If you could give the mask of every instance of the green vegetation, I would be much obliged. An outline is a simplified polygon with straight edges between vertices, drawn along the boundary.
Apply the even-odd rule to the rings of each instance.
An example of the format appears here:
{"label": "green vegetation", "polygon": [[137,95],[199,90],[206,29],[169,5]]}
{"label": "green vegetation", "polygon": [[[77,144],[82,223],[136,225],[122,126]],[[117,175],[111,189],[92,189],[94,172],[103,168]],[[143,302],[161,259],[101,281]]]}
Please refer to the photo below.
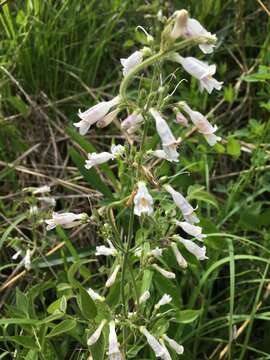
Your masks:
{"label": "green vegetation", "polygon": [[[145,273],[145,283],[153,281],[158,289],[152,300],[153,304],[165,291],[171,295],[177,310],[176,319],[170,330],[186,348],[180,359],[270,359],[270,278],[269,265],[270,243],[269,174],[270,138],[270,29],[269,16],[261,1],[201,0],[161,2],[157,1],[118,1],[27,0],[6,2],[0,9],[1,42],[0,47],[0,250],[0,308],[0,359],[89,359],[88,336],[97,328],[92,324],[98,310],[85,289],[93,283],[98,290],[103,287],[107,267],[111,265],[110,259],[101,261],[94,256],[95,246],[104,235],[105,227],[85,224],[79,228],[47,232],[42,219],[50,217],[51,211],[48,205],[41,207],[40,199],[24,189],[32,186],[51,185],[57,211],[85,212],[98,218],[97,204],[107,205],[114,200],[114,189],[121,190],[130,184],[124,170],[109,163],[88,171],[83,167],[87,152],[108,150],[113,140],[118,143],[123,139],[116,126],[92,130],[83,138],[72,125],[76,120],[79,107],[83,110],[103,99],[110,99],[117,94],[122,77],[120,58],[129,56],[133,51],[147,45],[145,35],[137,26],[142,25],[155,39],[162,26],[156,17],[167,16],[184,7],[210,31],[217,34],[218,42],[215,52],[207,56],[207,61],[217,64],[217,79],[224,81],[223,90],[210,95],[199,92],[197,82],[181,70],[168,66],[168,72],[173,71],[177,82],[186,77],[174,93],[175,101],[184,100],[218,125],[223,141],[210,149],[199,133],[179,147],[180,163],[170,166],[166,162],[152,170],[155,178],[170,177],[173,183],[198,204],[202,227],[208,236],[205,241],[209,260],[200,263],[189,258],[189,268],[180,273],[175,287],[161,277]],[[155,359],[153,353],[147,348],[129,347],[128,359]],[[31,269],[26,270],[19,256],[16,261],[11,257],[20,249],[24,255],[27,248],[33,249]],[[105,301],[112,307],[119,302],[120,284],[115,283]],[[102,360],[107,334],[91,349],[94,360]],[[154,129],[146,144],[147,149],[154,148],[159,141]],[[186,53],[204,61],[206,57],[195,48]],[[168,326],[161,318],[159,332]],[[135,237],[142,238],[146,235],[138,229]],[[186,138],[190,138],[189,132],[184,132]],[[175,132],[178,125],[172,124]],[[40,209],[36,214],[35,205]]]}

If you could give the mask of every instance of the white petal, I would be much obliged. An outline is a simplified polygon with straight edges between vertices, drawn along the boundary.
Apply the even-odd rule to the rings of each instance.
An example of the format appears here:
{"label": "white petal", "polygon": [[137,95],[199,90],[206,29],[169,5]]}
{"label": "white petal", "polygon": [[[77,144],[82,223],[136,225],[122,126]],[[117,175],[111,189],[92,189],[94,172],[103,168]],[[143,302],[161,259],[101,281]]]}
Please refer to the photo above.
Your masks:
{"label": "white petal", "polygon": [[176,224],[180,226],[184,231],[190,235],[194,236],[195,237],[199,240],[201,241],[207,236],[204,234],[202,234],[202,229],[200,226],[196,226],[187,222],[181,222],[176,220]]}
{"label": "white petal", "polygon": [[180,252],[176,244],[174,243],[172,243],[171,246],[175,256],[177,262],[180,267],[186,269],[188,265],[187,262]]}
{"label": "white petal", "polygon": [[120,269],[120,265],[117,265],[112,273],[108,279],[105,284],[106,287],[111,287],[115,282],[118,272]]}
{"label": "white petal", "polygon": [[184,350],[184,347],[176,342],[176,341],[170,338],[165,334],[164,336],[163,334],[163,337],[168,343],[171,348],[179,355],[183,354]]}
{"label": "white petal", "polygon": [[94,345],[98,340],[99,339],[103,328],[106,323],[106,320],[103,320],[100,324],[99,326],[93,334],[91,335],[87,341],[87,345],[90,346]]}
{"label": "white petal", "polygon": [[98,154],[96,153],[89,153],[88,156],[88,160],[85,161],[85,167],[86,169],[90,169],[94,166],[104,163],[110,160],[110,159],[114,159],[114,155],[108,152],[103,152]]}
{"label": "white petal", "polygon": [[138,189],[137,193],[134,198],[134,202],[135,206],[134,209],[134,213],[139,216],[143,213],[150,215],[153,213],[153,200],[146,187],[145,183],[141,180],[138,184]]}
{"label": "white petal", "polygon": [[108,354],[110,360],[121,360],[122,356],[121,355],[117,338],[117,335],[115,329],[115,322],[113,321],[112,320],[109,324],[109,350],[107,354]]}
{"label": "white petal", "polygon": [[126,76],[131,72],[130,71],[140,64],[143,60],[143,56],[142,52],[138,51],[133,52],[128,58],[124,58],[120,59],[120,61],[123,67],[123,75]]}
{"label": "white petal", "polygon": [[140,297],[139,299],[139,303],[141,304],[147,301],[150,297],[150,293],[149,291],[145,291]]}
{"label": "white petal", "polygon": [[199,260],[204,260],[209,258],[206,255],[206,246],[200,247],[196,244],[193,241],[181,238],[178,240],[185,246],[187,250],[191,253]]}
{"label": "white petal", "polygon": [[100,295],[91,288],[88,288],[87,291],[89,295],[93,301],[101,301],[101,302],[105,301],[105,298],[104,297]]}
{"label": "white petal", "polygon": [[173,272],[166,271],[166,270],[160,267],[156,264],[153,264],[152,267],[158,271],[161,275],[169,279],[175,279],[176,276],[175,275]]}
{"label": "white petal", "polygon": [[167,123],[162,117],[160,113],[156,110],[154,109],[150,109],[150,112],[153,117],[155,120],[156,124],[156,128],[159,135],[162,141],[162,145],[164,146],[168,146],[173,144],[177,144],[178,142],[175,138],[170,129]]}
{"label": "white petal", "polygon": [[164,354],[164,350],[162,346],[154,336],[148,332],[148,331],[145,327],[141,326],[140,328],[140,332],[145,336],[149,345],[155,353],[156,357],[162,357]]}
{"label": "white petal", "polygon": [[155,309],[159,309],[162,306],[168,304],[172,301],[172,297],[170,295],[166,294],[165,293],[156,305],[155,304]]}

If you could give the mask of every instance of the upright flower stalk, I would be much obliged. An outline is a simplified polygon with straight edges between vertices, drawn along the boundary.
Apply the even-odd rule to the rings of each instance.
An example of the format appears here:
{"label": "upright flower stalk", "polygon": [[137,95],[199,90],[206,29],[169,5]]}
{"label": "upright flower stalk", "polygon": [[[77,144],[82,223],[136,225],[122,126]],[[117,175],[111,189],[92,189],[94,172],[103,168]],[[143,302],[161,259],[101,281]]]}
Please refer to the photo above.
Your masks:
{"label": "upright flower stalk", "polygon": [[[151,46],[155,39],[148,34],[149,47],[135,51],[121,61],[123,75],[118,94],[78,114],[80,121],[73,125],[78,128],[81,135],[85,135],[94,124],[101,129],[106,126],[116,124],[127,141],[123,144],[112,145],[109,151],[91,152],[85,160],[85,171],[105,163],[113,164],[116,174],[118,164],[119,184],[114,189],[114,200],[106,198],[90,218],[85,213],[53,213],[51,218],[46,220],[47,229],[51,230],[58,225],[66,229],[90,222],[94,222],[98,230],[95,258],[99,265],[101,284],[99,293],[88,287],[87,291],[98,311],[98,315],[93,321],[92,328],[96,329],[88,338],[86,342],[90,348],[100,339],[101,334],[109,334],[106,341],[108,359],[115,360],[128,359],[128,348],[130,344],[141,347],[141,343],[147,343],[157,358],[171,359],[171,350],[180,356],[184,351],[184,347],[178,343],[180,339],[172,339],[166,333],[162,333],[155,325],[161,313],[170,325],[176,312],[175,293],[161,294],[155,286],[156,282],[145,281],[153,277],[157,280],[171,282],[174,287],[179,280],[179,273],[188,271],[188,264],[191,256],[198,262],[207,259],[206,246],[198,246],[196,241],[202,242],[206,236],[198,224],[203,214],[190,201],[185,191],[158,178],[154,165],[165,160],[168,166],[181,167],[181,151],[179,132],[184,127],[188,126],[190,120],[211,146],[221,139],[215,135],[217,127],[212,125],[202,114],[194,110],[185,102],[171,103],[172,95],[159,81],[163,78],[163,63],[172,60],[180,63],[184,71],[199,80],[200,88],[210,92],[221,89],[222,83],[213,78],[216,71],[216,65],[210,65],[195,58],[181,56],[179,51],[191,45],[198,45],[204,54],[214,51],[216,36],[207,31],[196,19],[190,18],[187,10],[181,10],[169,18],[161,37],[160,49],[156,51],[157,46]],[[140,91],[137,99],[128,93],[128,87],[140,72],[140,88],[144,85],[143,72],[147,69],[150,73],[154,68],[152,87],[144,92]],[[171,252],[177,266],[172,268],[166,257]],[[116,304],[112,297],[120,294],[119,300]],[[187,239],[180,236],[179,231],[187,235]],[[150,135],[150,131],[154,131],[155,140]],[[146,358],[140,352],[137,358]],[[131,136],[135,143],[127,140]],[[172,113],[176,121],[171,121]],[[93,279],[91,286],[96,287]]]}

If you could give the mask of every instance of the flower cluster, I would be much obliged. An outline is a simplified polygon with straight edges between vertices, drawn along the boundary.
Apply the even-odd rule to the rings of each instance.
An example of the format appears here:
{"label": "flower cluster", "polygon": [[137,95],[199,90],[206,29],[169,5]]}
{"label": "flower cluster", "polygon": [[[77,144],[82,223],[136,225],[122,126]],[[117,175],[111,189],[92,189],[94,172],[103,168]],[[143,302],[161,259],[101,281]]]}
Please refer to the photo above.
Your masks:
{"label": "flower cluster", "polygon": [[[171,350],[180,356],[184,351],[184,347],[164,333],[156,335],[152,330],[155,320],[174,312],[173,301],[171,294],[165,294],[156,302],[156,294],[151,283],[140,291],[139,287],[145,270],[176,282],[177,275],[163,259],[163,254],[170,252],[174,255],[180,271],[187,268],[190,256],[199,261],[206,260],[206,247],[196,242],[203,242],[206,236],[203,232],[197,212],[186,197],[170,184],[154,179],[150,168],[145,165],[149,159],[153,162],[167,161],[173,164],[179,162],[182,139],[174,135],[166,118],[168,110],[173,109],[178,128],[189,126],[189,120],[211,147],[222,139],[216,135],[217,127],[212,125],[204,115],[193,109],[184,101],[179,101],[175,104],[168,105],[171,95],[163,94],[160,89],[137,102],[127,97],[127,87],[136,74],[151,65],[155,66],[160,60],[180,63],[184,71],[199,80],[200,91],[206,90],[210,94],[214,89],[220,90],[223,84],[213,77],[217,67],[192,57],[182,57],[177,51],[191,44],[198,45],[204,54],[212,53],[216,43],[216,36],[207,31],[197,20],[190,18],[186,9],[176,12],[168,21],[163,33],[159,53],[152,47],[136,51],[127,58],[120,61],[123,67],[123,78],[118,95],[107,101],[103,101],[78,115],[81,120],[73,125],[78,128],[81,135],[85,135],[93,124],[102,128],[113,122],[119,125],[118,114],[126,114],[119,127],[127,140],[125,144],[112,145],[109,152],[90,153],[85,161],[85,168],[89,169],[109,161],[117,159],[123,162],[131,179],[131,187],[125,197],[125,188],[115,195],[118,200],[102,207],[101,216],[107,216],[106,222],[110,223],[115,235],[110,234],[105,240],[104,244],[96,246],[95,254],[98,258],[106,256],[111,267],[107,273],[102,295],[92,288],[88,288],[88,294],[97,306],[104,306],[109,289],[117,283],[120,284],[122,297],[121,306],[107,309],[109,314],[98,317],[99,321],[94,326],[96,330],[88,337],[87,343],[90,348],[109,330],[107,355],[109,359],[126,359],[128,355],[124,351],[127,346],[126,342],[135,332],[134,341],[145,339],[158,358],[171,360]],[[175,219],[167,219],[170,230],[166,239],[148,239],[146,235],[143,240],[138,241],[134,233],[134,222],[138,222],[142,229],[150,218],[154,221],[157,209],[162,215],[162,202],[154,198],[157,193],[162,195],[174,209]],[[52,218],[46,221],[47,229],[51,230],[58,225],[64,228],[70,228],[89,221],[86,214],[53,213]],[[161,142],[161,146],[150,151],[145,146],[149,127],[155,128]],[[113,217],[113,210],[120,218],[124,212],[129,218],[129,226],[123,226]],[[128,291],[127,272],[129,272],[134,294]],[[124,337],[123,332],[129,331],[129,338]],[[148,35],[149,43],[154,41],[153,37]],[[163,308],[171,310],[160,314]],[[122,339],[123,346],[117,339]],[[130,142],[130,136],[135,140]]]}

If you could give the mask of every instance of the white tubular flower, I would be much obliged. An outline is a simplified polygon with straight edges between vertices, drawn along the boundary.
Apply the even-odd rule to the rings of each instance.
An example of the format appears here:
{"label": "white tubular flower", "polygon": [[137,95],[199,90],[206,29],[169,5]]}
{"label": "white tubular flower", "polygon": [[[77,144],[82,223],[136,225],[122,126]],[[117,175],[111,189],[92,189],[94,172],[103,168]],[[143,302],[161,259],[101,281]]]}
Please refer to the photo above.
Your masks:
{"label": "white tubular flower", "polygon": [[186,269],[188,265],[187,262],[183,256],[180,252],[176,244],[172,242],[171,247],[175,256],[177,262],[180,267]]}
{"label": "white tubular flower", "polygon": [[160,267],[156,264],[153,264],[152,267],[156,270],[163,276],[169,279],[175,279],[176,275],[172,272],[167,271]]}
{"label": "white tubular flower", "polygon": [[132,114],[128,116],[125,120],[123,120],[121,124],[121,128],[126,131],[127,131],[128,134],[133,134],[140,126],[143,121],[144,120],[142,115],[140,113],[134,112]]}
{"label": "white tubular flower", "polygon": [[216,65],[208,65],[208,63],[204,62],[192,57],[188,57],[184,58],[176,53],[172,55],[171,59],[181,64],[188,73],[196,78],[200,81],[200,90],[206,89],[206,90],[210,95],[214,89],[221,90],[223,82],[220,82],[213,78],[213,76],[216,72]]}
{"label": "white tubular flower", "polygon": [[117,275],[120,269],[120,265],[117,265],[112,273],[106,282],[105,285],[107,288],[111,287],[115,282]]}
{"label": "white tubular flower", "polygon": [[162,142],[163,149],[167,156],[167,160],[172,161],[179,162],[178,157],[179,155],[176,150],[180,140],[176,140],[169,127],[167,123],[162,117],[160,113],[156,110],[152,108],[150,111],[151,114],[155,120],[156,124],[156,128]]}
{"label": "white tubular flower", "polygon": [[164,351],[164,353],[161,358],[163,360],[172,360],[171,356],[162,338],[160,339],[159,339]]}
{"label": "white tubular flower", "polygon": [[184,352],[184,347],[176,342],[176,341],[170,338],[165,334],[163,336],[164,340],[168,342],[169,346],[179,355],[183,354]]}
{"label": "white tubular flower", "polygon": [[131,71],[143,61],[143,53],[139,51],[135,51],[135,52],[131,54],[128,58],[121,58],[120,61],[123,67],[123,74],[125,78],[130,72]]}
{"label": "white tubular flower", "polygon": [[43,197],[38,197],[37,199],[50,206],[55,207],[56,205],[56,201],[53,197],[45,196],[41,196]]}
{"label": "white tubular flower", "polygon": [[93,301],[98,301],[103,302],[105,301],[105,297],[104,297],[100,295],[91,288],[88,288],[87,291],[89,295]]}
{"label": "white tubular flower", "polygon": [[12,257],[12,260],[17,260],[18,257],[22,254],[22,250],[18,250]]}
{"label": "white tubular flower", "polygon": [[199,260],[205,260],[209,258],[206,255],[206,246],[200,247],[196,244],[193,241],[181,238],[178,240],[184,245],[187,250],[191,253]]}
{"label": "white tubular flower", "polygon": [[137,193],[134,198],[134,202],[135,206],[134,209],[134,213],[140,217],[142,213],[146,213],[150,216],[153,212],[153,199],[151,195],[149,193],[145,184],[145,182],[141,181],[138,184],[138,189]]}
{"label": "white tubular flower", "polygon": [[105,245],[98,246],[96,247],[96,251],[95,255],[98,256],[102,255],[107,256],[115,256],[117,255],[117,251],[113,245],[110,241],[108,241],[110,246],[109,247],[103,246]]}
{"label": "white tubular flower", "polygon": [[26,270],[30,270],[31,268],[31,251],[32,250],[28,249],[26,250],[26,254],[24,258],[23,259],[23,263]]}
{"label": "white tubular flower", "polygon": [[41,194],[50,192],[51,190],[50,186],[45,185],[40,187],[39,187],[32,191],[34,192],[31,192],[35,195],[37,194]]}
{"label": "white tubular flower", "polygon": [[181,104],[185,112],[189,115],[191,120],[196,127],[199,131],[204,136],[206,140],[209,144],[211,146],[215,145],[216,143],[217,142],[221,140],[221,137],[219,137],[214,134],[217,130],[217,126],[212,126],[205,116],[200,113],[200,112],[192,110],[185,102],[183,102],[179,104]]}
{"label": "white tubular flower", "polygon": [[[209,32],[200,24],[200,22],[195,19],[188,17],[188,12],[185,10],[181,10],[176,13],[176,18],[175,25],[171,33],[171,37],[175,39],[179,37],[183,37],[187,39],[197,37],[204,37],[211,40],[214,42],[218,41],[216,35]],[[214,44],[198,44],[203,53],[207,54],[212,53],[215,46]]]}
{"label": "white tubular flower", "polygon": [[103,101],[96,105],[83,112],[79,111],[78,116],[80,117],[81,121],[78,122],[73,124],[75,127],[79,128],[79,131],[81,135],[85,135],[89,129],[91,125],[95,124],[95,123],[103,118],[109,112],[112,107],[117,105],[120,101],[120,97],[118,96],[111,99],[113,100],[107,101]]}
{"label": "white tubular flower", "polygon": [[105,116],[101,119],[97,121],[96,126],[99,128],[104,128],[108,126],[116,117],[120,110],[117,107],[116,109],[110,112]]}
{"label": "white tubular flower", "polygon": [[56,227],[56,225],[60,225],[64,228],[71,228],[81,224],[81,220],[87,216],[85,213],[75,214],[71,212],[63,213],[61,214],[54,212],[52,218],[53,219],[48,219],[44,221],[47,225],[46,230],[50,230]]}
{"label": "white tubular flower", "polygon": [[163,347],[155,337],[151,334],[148,331],[144,326],[141,326],[140,328],[140,332],[145,336],[149,345],[152,349],[157,357],[161,357],[163,356],[165,352]]}
{"label": "white tubular flower", "polygon": [[163,256],[162,255],[163,251],[164,250],[158,247],[154,248],[156,249],[151,250],[149,254],[155,257]]}
{"label": "white tubular flower", "polygon": [[94,345],[98,340],[99,339],[102,332],[103,328],[106,323],[106,320],[102,320],[102,321],[94,333],[89,337],[87,341],[87,345],[90,346]]}
{"label": "white tubular flower", "polygon": [[109,350],[107,353],[108,357],[109,355],[109,360],[121,360],[122,358],[122,356],[119,348],[119,344],[117,339],[117,335],[115,329],[115,323],[114,321],[110,321],[109,326]]}
{"label": "white tubular flower", "polygon": [[178,225],[188,234],[195,237],[197,239],[201,241],[203,241],[203,237],[204,238],[207,236],[204,234],[202,234],[202,229],[200,226],[196,226],[191,224],[187,222],[181,222],[176,220],[175,223]]}
{"label": "white tubular flower", "polygon": [[85,168],[87,169],[91,169],[93,166],[101,164],[106,162],[112,159],[114,159],[114,155],[108,152],[102,152],[98,154],[94,152],[88,154],[88,160],[85,161]]}
{"label": "white tubular flower", "polygon": [[155,304],[155,309],[159,309],[162,306],[168,304],[172,301],[172,297],[170,295],[166,294],[165,293],[156,305]]}
{"label": "white tubular flower", "polygon": [[111,152],[114,157],[121,156],[123,155],[125,151],[125,147],[123,145],[117,144],[119,145],[112,145],[111,148]]}
{"label": "white tubular flower", "polygon": [[140,297],[139,299],[139,303],[141,304],[147,301],[150,297],[150,293],[149,291],[145,291]]}
{"label": "white tubular flower", "polygon": [[188,202],[180,192],[175,191],[170,185],[166,185],[164,186],[166,190],[172,197],[176,205],[181,211],[186,221],[192,224],[195,223],[199,222],[199,220],[194,212],[195,210]]}
{"label": "white tubular flower", "polygon": [[186,117],[179,111],[176,114],[176,122],[184,126],[184,127],[188,127],[188,121]]}

